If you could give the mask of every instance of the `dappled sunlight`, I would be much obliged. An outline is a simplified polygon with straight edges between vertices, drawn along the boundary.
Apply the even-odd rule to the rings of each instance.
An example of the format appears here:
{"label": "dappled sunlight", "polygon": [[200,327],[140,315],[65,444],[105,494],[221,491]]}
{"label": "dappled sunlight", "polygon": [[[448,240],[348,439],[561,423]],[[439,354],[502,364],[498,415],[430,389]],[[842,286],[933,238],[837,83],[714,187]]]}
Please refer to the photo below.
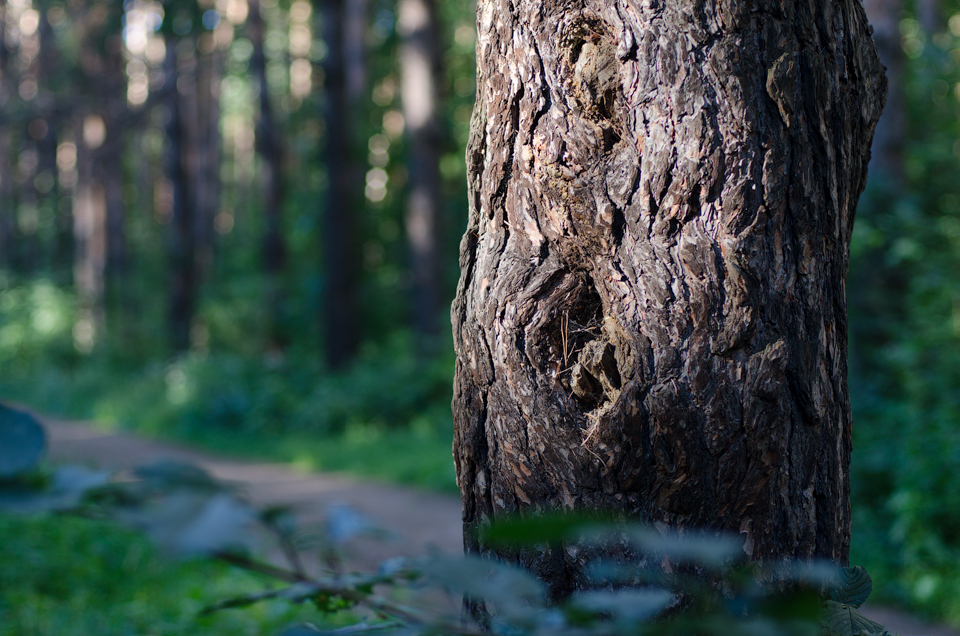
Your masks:
{"label": "dappled sunlight", "polygon": [[0,286],[0,364],[11,363],[24,358],[41,355],[44,350],[72,333],[76,309],[76,302],[72,295],[55,285],[49,279],[41,278],[24,285],[16,286]]}
{"label": "dappled sunlight", "polygon": [[[542,297],[518,314],[518,298],[545,281],[527,274],[543,262],[596,283],[600,317],[642,273],[621,271],[620,282],[601,281],[592,271],[625,240],[717,222],[719,194],[696,186],[704,204],[686,216],[653,200],[695,185],[682,171],[703,158],[651,152],[655,135],[626,142],[623,119],[596,112],[567,121],[559,84],[534,95],[549,69],[477,78],[475,56],[492,42],[480,33],[474,0],[313,2],[309,0],[126,0],[122,2],[7,0],[0,7],[0,400],[24,405],[52,418],[88,421],[87,440],[137,435],[153,443],[175,442],[223,457],[278,464],[292,483],[335,472],[335,480],[404,484],[454,497],[459,493],[452,455],[454,371],[468,366],[489,382],[510,376],[491,352],[503,334],[483,339],[471,355],[456,360],[449,314],[463,263],[479,254],[494,272],[506,270],[485,227],[499,226],[511,247],[533,226],[542,241],[514,261],[527,272],[499,284],[469,268],[462,284],[486,284],[473,320],[458,327],[458,339],[487,320],[514,320],[518,366],[535,367],[533,332]],[[896,4],[885,25],[874,19],[874,41],[891,54],[888,141],[876,144],[852,232],[848,279],[830,294],[848,299],[847,313],[813,335],[836,344],[831,383],[847,374],[852,412],[852,562],[865,565],[874,578],[874,600],[960,625],[960,158],[960,0]],[[191,621],[210,597],[251,592],[255,581],[196,564],[171,564],[140,539],[117,529],[0,516],[0,636],[145,633],[254,635],[300,613],[269,604],[248,623],[227,612],[196,632]],[[538,180],[570,199],[587,179],[571,145],[543,146],[541,132],[569,125],[607,149],[636,149],[637,165],[610,168],[594,197],[618,237],[596,261],[578,263],[533,216],[549,197],[529,196]],[[707,321],[738,322],[725,303],[767,275],[739,278],[739,265],[688,287],[662,280],[667,320],[697,284],[722,303]],[[641,64],[656,39],[609,48],[611,104],[622,97],[630,63],[638,86],[680,59]],[[753,392],[758,405],[802,414],[810,397],[796,387],[807,362],[796,355],[783,363],[783,400]],[[769,155],[752,176],[719,171],[718,189],[742,177],[745,196],[758,196],[796,158]],[[837,126],[813,101],[797,106],[782,132],[788,137],[807,126],[812,147]],[[788,113],[775,73],[759,78],[746,123]],[[568,355],[565,333],[556,378],[577,371],[581,384],[532,385],[578,404],[591,370]],[[630,437],[629,425],[648,426],[658,390],[650,374],[636,377],[635,419],[610,434]],[[699,417],[739,425],[745,418],[741,402],[727,404],[705,389]],[[502,79],[504,91],[520,89],[503,120],[473,102]],[[716,361],[752,360],[766,351],[747,330],[730,351],[701,350]],[[490,404],[457,385],[458,398],[478,408],[476,436],[495,428]],[[690,384],[690,366],[652,355],[651,369],[670,369],[669,386]],[[612,180],[619,169],[639,196],[614,204]],[[522,129],[503,140],[502,156],[490,149],[509,119],[522,111]],[[546,420],[546,401],[531,401],[523,420],[532,430]],[[605,425],[618,394],[590,415],[589,437]],[[471,187],[491,189],[489,204],[468,192],[467,172],[488,163]],[[810,272],[802,272],[782,284],[796,298]],[[643,176],[657,162],[667,165],[663,184]],[[748,262],[759,252],[717,244],[717,258],[740,249]],[[584,217],[581,238],[602,225],[605,217]],[[816,235],[829,250],[840,244],[829,227]],[[696,247],[681,239],[662,248],[678,255]],[[802,193],[790,190],[783,201],[791,216]],[[795,66],[803,77],[821,61],[804,58]],[[763,453],[773,476],[786,458]],[[590,38],[616,40],[621,32],[601,29]],[[631,334],[634,356],[650,333]],[[777,253],[783,265],[800,257],[789,249]],[[710,446],[700,422],[690,436]],[[784,494],[784,498],[822,498],[822,492]],[[653,451],[682,466],[672,448]],[[586,65],[557,59],[581,76]],[[534,472],[530,482],[550,482],[547,472]],[[616,439],[617,452],[642,453]],[[110,605],[101,621],[88,609]],[[685,113],[665,138],[689,123]],[[634,86],[637,101],[657,102]]]}

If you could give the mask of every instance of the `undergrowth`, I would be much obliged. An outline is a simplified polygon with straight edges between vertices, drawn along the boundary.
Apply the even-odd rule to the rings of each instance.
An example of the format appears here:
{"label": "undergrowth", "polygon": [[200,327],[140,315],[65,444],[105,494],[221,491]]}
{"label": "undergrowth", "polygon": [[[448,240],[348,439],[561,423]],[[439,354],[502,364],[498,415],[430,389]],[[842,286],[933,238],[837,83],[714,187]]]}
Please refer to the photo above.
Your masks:
{"label": "undergrowth", "polygon": [[0,400],[27,405],[46,415],[94,421],[106,429],[122,429],[157,438],[187,442],[218,453],[293,463],[305,470],[333,470],[456,493],[451,453],[452,419],[450,411],[453,359],[449,342],[435,349],[445,353],[429,356],[419,355],[409,334],[396,334],[379,343],[368,343],[350,369],[336,374],[326,373],[316,351],[305,347],[291,348],[282,355],[197,350],[165,362],[143,363],[118,345],[107,345],[86,356],[74,349],[71,331],[75,305],[71,295],[42,280],[0,291]]}
{"label": "undergrowth", "polygon": [[112,523],[60,516],[29,517],[0,515],[0,636],[125,636],[130,634],[176,636],[250,636],[273,633],[292,621],[317,618],[315,611],[280,601],[270,602],[242,611],[221,611],[207,617],[198,617],[199,611],[227,596],[262,590],[266,579],[207,559],[173,563],[162,555],[145,536]]}

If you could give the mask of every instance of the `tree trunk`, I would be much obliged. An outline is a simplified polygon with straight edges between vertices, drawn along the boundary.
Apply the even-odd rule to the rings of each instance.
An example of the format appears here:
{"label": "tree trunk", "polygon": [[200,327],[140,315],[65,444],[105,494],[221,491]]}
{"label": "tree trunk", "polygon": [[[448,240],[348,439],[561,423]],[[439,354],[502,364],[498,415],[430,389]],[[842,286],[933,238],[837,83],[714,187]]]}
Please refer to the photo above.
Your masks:
{"label": "tree trunk", "polygon": [[324,36],[328,49],[324,67],[325,71],[326,129],[327,140],[325,161],[328,173],[328,188],[322,226],[324,255],[324,295],[325,341],[327,364],[332,369],[343,369],[355,355],[360,339],[356,293],[357,275],[356,224],[355,217],[357,213],[355,203],[359,191],[350,153],[349,143],[352,120],[344,70],[344,44],[342,30],[344,22],[344,0],[324,0],[323,7]]}
{"label": "tree trunk", "polygon": [[[103,334],[105,319],[104,309],[105,271],[107,248],[107,213],[104,186],[96,171],[95,153],[99,145],[84,138],[88,136],[81,133],[77,149],[77,172],[78,176],[73,207],[74,233],[74,283],[78,296],[78,317],[74,327],[74,341],[77,349],[86,353],[90,353]],[[82,124],[78,127],[83,130]]]}
{"label": "tree trunk", "polygon": [[[454,402],[455,452],[467,552],[488,552],[475,533],[482,521],[514,512],[547,509],[613,510],[630,519],[678,529],[701,528],[741,534],[744,552],[755,560],[820,557],[846,563],[850,539],[849,466],[851,422],[846,379],[846,316],[844,283],[855,204],[865,184],[870,140],[882,106],[886,85],[860,2],[853,0],[765,3],[762,11],[752,1],[688,2],[481,0],[478,6],[478,96],[467,153],[470,213],[460,255],[461,278],[452,313],[457,361]],[[562,549],[524,554],[515,558],[549,582],[556,596],[582,586],[583,551]]]}
{"label": "tree trunk", "polygon": [[367,79],[366,48],[369,7],[368,0],[351,0],[343,6],[343,66],[346,74],[345,79],[345,88],[348,99],[355,103],[363,99],[367,86]]}
{"label": "tree trunk", "polygon": [[[97,180],[103,185],[106,211],[106,295],[112,303],[122,307],[126,301],[127,282],[129,277],[129,253],[127,240],[125,208],[123,197],[123,151],[126,132],[126,87],[122,43],[118,37],[109,37],[105,44],[106,51],[103,56],[103,71],[95,80],[103,110],[105,137],[95,159],[97,166]],[[122,321],[124,312],[120,311],[116,316]]]}
{"label": "tree trunk", "polygon": [[8,125],[0,124],[0,268],[12,271],[14,264],[15,235],[14,231],[16,220],[15,216],[14,193],[12,186],[12,171],[11,158],[12,152],[10,131]]}
{"label": "tree trunk", "polygon": [[411,255],[413,278],[413,324],[415,332],[421,336],[432,336],[437,333],[442,279],[438,254],[441,201],[439,163],[441,148],[440,127],[437,110],[441,63],[436,2],[432,0],[400,0],[398,29],[403,40],[400,51],[401,91],[408,143],[409,186],[405,219],[407,238]]}
{"label": "tree trunk", "polygon": [[[13,166],[14,148],[13,123],[8,116],[1,116],[0,121],[0,266],[12,271],[16,264],[16,190],[14,186],[14,175]],[[0,30],[0,115],[10,111],[16,107],[17,75],[11,60],[11,54],[15,50],[9,44],[4,23],[8,6],[5,0],[0,0]]]}
{"label": "tree trunk", "polygon": [[[926,32],[928,37],[940,31],[943,27],[943,18],[939,0],[918,0],[917,13],[917,17],[919,22]],[[881,52],[881,60],[883,59]]]}
{"label": "tree trunk", "polygon": [[119,122],[115,120],[108,123],[107,137],[98,161],[101,171],[101,181],[105,190],[106,220],[106,254],[107,292],[113,301],[122,306],[126,301],[126,283],[129,276],[129,252],[127,240],[125,207],[123,199],[123,172],[122,157],[124,132]]}
{"label": "tree trunk", "polygon": [[172,38],[167,40],[167,51],[164,67],[168,111],[166,127],[165,171],[170,190],[172,205],[171,225],[167,239],[167,251],[169,260],[168,325],[171,347],[176,353],[189,349],[191,327],[196,305],[199,285],[194,245],[195,199],[188,194],[189,182],[185,164],[185,126],[182,99],[178,91],[177,40]]}
{"label": "tree trunk", "polygon": [[906,117],[903,92],[904,84],[903,74],[905,59],[902,47],[899,27],[902,9],[902,0],[864,0],[864,8],[869,21],[874,30],[873,36],[881,63],[885,66],[889,89],[882,116],[877,125],[873,140],[870,170],[874,182],[888,195],[899,194],[902,187],[903,171],[903,151],[906,129]]}
{"label": "tree trunk", "polygon": [[262,259],[267,288],[266,302],[270,312],[269,345],[273,348],[284,349],[287,339],[283,330],[284,296],[282,289],[282,279],[286,251],[282,231],[282,208],[284,195],[283,180],[283,151],[281,137],[275,125],[267,82],[266,61],[263,43],[265,27],[261,13],[259,0],[251,0],[248,26],[253,48],[251,60],[251,70],[259,85],[259,113],[256,132],[256,148],[262,159],[262,167],[260,172],[263,207],[265,224],[262,247]]}
{"label": "tree trunk", "polygon": [[197,216],[195,225],[197,258],[202,265],[202,274],[206,274],[214,260],[214,220],[218,212],[221,185],[220,176],[220,113],[219,88],[222,77],[222,54],[220,50],[215,49],[198,57],[198,110],[199,128],[197,141],[198,147],[198,165],[196,184]]}

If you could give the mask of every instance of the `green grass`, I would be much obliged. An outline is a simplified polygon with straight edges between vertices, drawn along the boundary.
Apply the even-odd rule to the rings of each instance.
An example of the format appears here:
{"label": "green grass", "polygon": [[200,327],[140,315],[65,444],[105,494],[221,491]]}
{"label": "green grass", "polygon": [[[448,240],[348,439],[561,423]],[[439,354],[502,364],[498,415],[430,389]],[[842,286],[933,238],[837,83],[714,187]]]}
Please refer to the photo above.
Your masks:
{"label": "green grass", "polygon": [[453,424],[450,409],[453,368],[452,343],[438,343],[437,355],[421,356],[410,334],[399,333],[365,346],[350,369],[334,374],[324,369],[318,351],[306,345],[291,348],[281,357],[235,348],[191,352],[173,359],[146,358],[120,345],[108,343],[88,356],[74,349],[71,330],[75,299],[42,279],[20,287],[0,289],[0,400],[25,404],[46,415],[94,421],[104,428],[126,430],[150,437],[189,443],[217,453],[250,459],[289,462],[305,470],[336,471],[447,492],[456,492],[451,449]]}
{"label": "green grass", "polygon": [[285,625],[306,620],[316,622],[320,617],[312,607],[272,601],[242,610],[223,610],[205,618],[197,614],[212,603],[240,594],[262,591],[270,582],[228,566],[208,561],[176,562],[159,553],[144,537],[110,523],[59,516],[25,517],[0,515],[0,636],[176,636],[233,636],[274,634]]}
{"label": "green grass", "polygon": [[[126,384],[127,389],[103,390],[107,383],[58,381],[48,375],[43,381],[47,387],[34,392],[27,382],[0,379],[0,400],[9,399],[49,416],[90,421],[103,430],[123,430],[153,439],[184,443],[215,454],[245,460],[287,463],[300,472],[330,471],[453,494],[458,493],[452,456],[452,424],[447,413],[433,417],[418,417],[406,426],[390,426],[376,420],[353,420],[334,430],[316,430],[305,426],[271,427],[222,426],[207,418],[205,410],[192,404],[179,408],[133,382]],[[135,416],[140,404],[146,405],[144,417]],[[92,400],[83,394],[101,397]]]}
{"label": "green grass", "polygon": [[[101,428],[126,430],[148,437],[187,443],[221,455],[259,461],[287,462],[302,471],[334,471],[448,492],[456,492],[451,452],[452,424],[449,408],[453,360],[448,354],[427,360],[417,357],[408,338],[367,346],[355,367],[337,375],[325,373],[314,350],[290,351],[284,361],[267,359],[255,352],[195,352],[170,361],[141,363],[110,347],[85,357],[74,349],[70,332],[71,298],[43,282],[0,294],[0,399],[27,405],[46,415],[94,421]],[[171,563],[142,537],[109,524],[64,517],[0,517],[0,636],[221,635],[274,634],[280,627],[299,620],[319,620],[316,610],[275,602],[198,618],[201,608],[234,595],[263,590],[269,583],[247,573],[209,562]]]}
{"label": "green grass", "polygon": [[447,431],[439,431],[427,426],[392,429],[374,425],[353,424],[341,433],[322,436],[317,436],[293,432],[271,435],[252,433],[225,435],[216,431],[193,430],[177,435],[166,436],[159,432],[159,437],[187,443],[213,453],[249,460],[289,463],[295,470],[306,472],[330,471],[347,473],[358,477],[414,486],[439,492],[458,493],[452,456],[452,435]]}

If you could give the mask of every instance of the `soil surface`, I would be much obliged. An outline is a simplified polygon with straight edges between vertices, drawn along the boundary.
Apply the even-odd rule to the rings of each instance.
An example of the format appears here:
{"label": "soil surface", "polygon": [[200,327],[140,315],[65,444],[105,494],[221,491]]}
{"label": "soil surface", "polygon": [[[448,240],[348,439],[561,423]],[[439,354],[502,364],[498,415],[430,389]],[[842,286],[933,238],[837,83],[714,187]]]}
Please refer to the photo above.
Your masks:
{"label": "soil surface", "polygon": [[[350,566],[365,569],[374,568],[385,559],[395,556],[417,556],[432,550],[455,552],[462,550],[461,511],[460,500],[454,497],[357,479],[335,474],[306,474],[297,472],[286,465],[237,461],[202,453],[177,445],[142,439],[126,433],[104,432],[82,423],[71,423],[43,419],[48,435],[51,460],[57,463],[78,463],[107,468],[127,469],[161,460],[185,461],[203,467],[219,479],[244,484],[246,492],[254,504],[288,504],[295,508],[304,523],[320,521],[326,509],[335,504],[347,505],[365,515],[380,527],[389,531],[391,538],[386,541],[361,540],[357,542],[350,554]],[[926,636],[960,636],[960,631],[943,626],[929,624],[894,609],[867,606],[862,609],[866,615],[887,627],[891,634]]]}
{"label": "soil surface", "polygon": [[329,506],[346,505],[370,519],[376,527],[387,531],[388,537],[381,541],[362,539],[353,542],[349,560],[351,568],[374,569],[385,559],[396,556],[418,556],[432,550],[447,552],[462,552],[461,511],[459,498],[380,483],[366,482],[336,474],[303,474],[281,464],[242,462],[214,456],[177,445],[142,439],[129,434],[102,431],[85,424],[45,420],[51,460],[56,463],[79,463],[103,468],[128,469],[162,460],[185,462],[202,467],[218,479],[243,485],[247,496],[254,505],[289,505],[295,510],[299,521],[306,526],[321,521]]}

